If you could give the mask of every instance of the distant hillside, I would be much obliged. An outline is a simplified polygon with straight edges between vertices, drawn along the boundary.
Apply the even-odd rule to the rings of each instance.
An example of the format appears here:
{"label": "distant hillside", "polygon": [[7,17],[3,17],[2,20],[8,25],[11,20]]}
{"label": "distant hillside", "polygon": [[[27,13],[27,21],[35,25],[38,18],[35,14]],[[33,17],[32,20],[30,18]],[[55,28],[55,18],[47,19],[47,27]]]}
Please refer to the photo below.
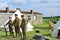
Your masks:
{"label": "distant hillside", "polygon": [[44,22],[48,23],[50,19],[51,19],[53,23],[56,23],[59,19],[60,21],[60,16],[54,16],[53,18],[51,17],[43,17]]}

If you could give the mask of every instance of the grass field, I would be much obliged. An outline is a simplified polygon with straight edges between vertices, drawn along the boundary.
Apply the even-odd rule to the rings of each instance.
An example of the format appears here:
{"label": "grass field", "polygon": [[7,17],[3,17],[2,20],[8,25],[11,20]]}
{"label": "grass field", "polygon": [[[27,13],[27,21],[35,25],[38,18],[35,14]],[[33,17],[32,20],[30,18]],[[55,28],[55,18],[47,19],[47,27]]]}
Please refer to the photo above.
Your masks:
{"label": "grass field", "polygon": [[[30,37],[28,38],[33,37],[34,37],[35,33],[36,34],[35,32],[37,29],[41,32],[38,34],[41,34],[46,37],[53,39],[51,40],[56,40],[56,38],[52,36],[51,35],[52,31],[49,31],[49,24],[47,23],[44,23],[40,24],[34,24],[33,27],[34,25],[34,30],[31,32],[27,32],[27,38]],[[8,35],[8,37],[5,36],[5,32],[1,31],[0,32],[0,40],[9,40],[7,39],[11,40],[11,39]],[[8,32],[8,34],[9,34],[9,33]]]}

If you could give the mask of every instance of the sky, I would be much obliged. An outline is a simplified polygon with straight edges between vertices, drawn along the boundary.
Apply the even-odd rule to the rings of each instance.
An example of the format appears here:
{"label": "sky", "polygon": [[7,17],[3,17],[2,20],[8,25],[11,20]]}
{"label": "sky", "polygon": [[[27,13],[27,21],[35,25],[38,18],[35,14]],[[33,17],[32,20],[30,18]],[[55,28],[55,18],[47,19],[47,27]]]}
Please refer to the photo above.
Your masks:
{"label": "sky", "polygon": [[38,12],[42,13],[44,17],[55,16],[60,16],[60,0],[0,0],[0,9],[5,9],[7,7],[11,8],[9,9],[13,9],[16,10],[14,9],[19,8],[23,11],[23,10],[28,11],[32,10]]}

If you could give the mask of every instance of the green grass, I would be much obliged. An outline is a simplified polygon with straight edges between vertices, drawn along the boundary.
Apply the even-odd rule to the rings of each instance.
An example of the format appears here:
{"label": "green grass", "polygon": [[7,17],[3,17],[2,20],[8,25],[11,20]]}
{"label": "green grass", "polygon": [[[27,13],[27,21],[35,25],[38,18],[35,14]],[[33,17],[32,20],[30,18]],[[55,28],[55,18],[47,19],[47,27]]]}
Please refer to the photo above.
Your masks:
{"label": "green grass", "polygon": [[[36,24],[32,25],[34,26],[34,28],[32,32],[27,32],[27,37],[34,37],[35,33],[36,34],[35,32],[37,29],[41,32],[38,34],[42,34],[42,35],[50,38],[54,40],[55,40],[55,37],[51,36],[52,31],[49,31],[49,24],[44,22],[45,23],[40,24]],[[0,39],[3,40],[8,40],[9,38],[9,36],[7,37],[5,37],[5,32],[1,31],[0,31]],[[9,34],[9,32],[7,33]]]}
{"label": "green grass", "polygon": [[[54,38],[51,34],[52,34],[52,31],[49,31],[49,23],[45,23],[45,22],[41,24],[36,24],[32,25],[34,26],[34,31],[32,32],[28,32],[28,37],[30,35],[31,36],[35,36],[33,35],[37,33],[34,32],[38,29],[40,32],[39,34],[42,34],[44,36],[52,39],[55,40],[55,36]],[[54,25],[54,24],[53,23],[53,25]]]}
{"label": "green grass", "polygon": [[[40,33],[38,34],[42,34],[44,36],[48,37],[52,39],[54,39],[56,38],[51,35],[52,33],[52,31],[49,31],[49,23],[44,22],[41,24],[35,24],[33,25],[35,30],[38,29],[39,29]],[[54,27],[54,24],[53,25]]]}
{"label": "green grass", "polygon": [[40,24],[35,24],[33,25],[35,30],[35,28],[44,29],[48,29],[49,24],[47,23],[44,23]]}

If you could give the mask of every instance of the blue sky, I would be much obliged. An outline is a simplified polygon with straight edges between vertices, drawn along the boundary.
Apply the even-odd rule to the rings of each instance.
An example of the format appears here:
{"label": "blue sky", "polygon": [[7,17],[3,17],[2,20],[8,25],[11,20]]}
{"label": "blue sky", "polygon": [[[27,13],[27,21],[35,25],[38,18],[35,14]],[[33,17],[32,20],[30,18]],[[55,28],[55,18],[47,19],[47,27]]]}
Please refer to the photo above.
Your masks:
{"label": "blue sky", "polygon": [[45,15],[45,17],[48,16],[46,17],[51,16],[52,13],[54,17],[55,16],[60,16],[60,0],[0,0],[0,9],[6,9],[4,8],[8,6],[9,7],[11,8],[9,9],[14,9],[15,10],[17,8],[21,8],[21,10],[23,10],[30,11],[31,9],[38,12],[42,13],[44,17]]}

